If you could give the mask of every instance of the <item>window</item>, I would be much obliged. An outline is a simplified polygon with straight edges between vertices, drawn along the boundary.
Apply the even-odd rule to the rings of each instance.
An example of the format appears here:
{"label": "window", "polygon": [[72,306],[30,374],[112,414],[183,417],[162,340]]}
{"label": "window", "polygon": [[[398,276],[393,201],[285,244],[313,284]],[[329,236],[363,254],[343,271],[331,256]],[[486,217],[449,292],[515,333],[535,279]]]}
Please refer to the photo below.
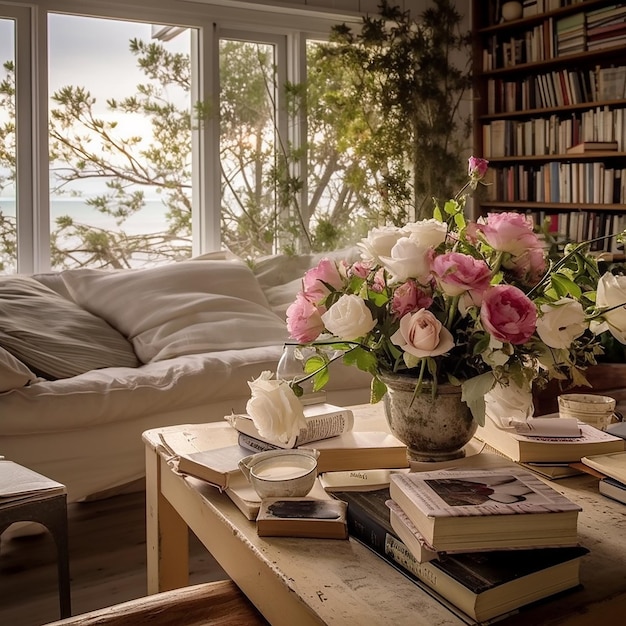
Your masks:
{"label": "window", "polygon": [[0,19],[0,59],[2,59],[2,74],[0,80],[0,273],[11,273],[17,270],[17,262],[16,234],[17,228],[15,170],[16,164],[15,113],[15,21],[10,19]]}
{"label": "window", "polygon": [[[227,246],[244,257],[302,249],[328,231],[337,214],[330,210],[348,199],[352,211],[358,203],[341,182],[346,167],[334,165],[323,171],[318,144],[311,153],[317,161],[306,166],[306,129],[301,91],[296,85],[305,78],[307,49],[304,28],[322,41],[331,26],[344,19],[300,9],[275,11],[270,7],[229,8],[197,2],[173,9],[165,2],[141,9],[120,0],[101,4],[68,0],[49,0],[44,7],[21,0],[4,5],[0,0],[0,63],[7,61],[5,86],[16,82],[15,96],[5,89],[0,122],[8,138],[0,155],[0,272],[28,272],[77,267],[127,268],[166,262]],[[331,140],[315,123],[312,137],[320,145]],[[10,131],[11,114],[18,124]],[[329,237],[332,246],[342,240]]]}

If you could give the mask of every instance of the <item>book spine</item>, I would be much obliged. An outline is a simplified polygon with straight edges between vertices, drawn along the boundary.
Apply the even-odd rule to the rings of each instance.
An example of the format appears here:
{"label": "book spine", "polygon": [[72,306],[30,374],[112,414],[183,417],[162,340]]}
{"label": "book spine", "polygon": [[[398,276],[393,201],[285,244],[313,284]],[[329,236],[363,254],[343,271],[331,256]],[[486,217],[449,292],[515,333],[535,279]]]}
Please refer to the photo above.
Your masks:
{"label": "book spine", "polygon": [[475,624],[475,620],[446,598],[440,591],[440,573],[436,568],[428,563],[419,563],[403,542],[369,514],[351,502],[348,507],[347,520],[349,534],[394,567],[420,588],[445,606],[458,617],[468,624]]}

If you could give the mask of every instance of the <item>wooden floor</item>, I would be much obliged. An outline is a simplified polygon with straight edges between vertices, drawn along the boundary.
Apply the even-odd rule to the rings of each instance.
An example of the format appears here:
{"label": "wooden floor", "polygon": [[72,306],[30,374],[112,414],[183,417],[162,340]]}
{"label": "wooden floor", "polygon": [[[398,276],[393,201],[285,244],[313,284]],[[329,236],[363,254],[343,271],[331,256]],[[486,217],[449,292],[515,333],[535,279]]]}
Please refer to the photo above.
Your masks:
{"label": "wooden floor", "polygon": [[[70,559],[73,614],[89,611],[146,595],[145,496],[143,491],[86,503],[77,503],[69,506]],[[6,534],[0,541],[0,626],[38,626],[59,619],[55,545],[50,535],[46,533],[35,536],[6,539]],[[190,583],[206,582],[226,578],[225,573],[191,533],[190,540]]]}

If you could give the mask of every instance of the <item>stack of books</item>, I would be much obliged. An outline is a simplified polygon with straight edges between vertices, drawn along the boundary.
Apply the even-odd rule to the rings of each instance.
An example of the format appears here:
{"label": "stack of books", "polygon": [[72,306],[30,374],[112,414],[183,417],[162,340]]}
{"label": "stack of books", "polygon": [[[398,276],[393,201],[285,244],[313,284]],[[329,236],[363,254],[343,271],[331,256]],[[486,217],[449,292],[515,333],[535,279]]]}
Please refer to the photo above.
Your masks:
{"label": "stack of books", "polygon": [[333,495],[348,503],[348,526],[350,533],[422,587],[462,614],[480,622],[497,618],[517,610],[524,605],[579,585],[580,559],[589,551],[578,544],[577,521],[580,508],[530,472],[512,464],[486,469],[455,469],[391,474],[389,487],[372,491],[334,491]]}
{"label": "stack of books", "polygon": [[[579,423],[576,436],[543,436],[539,430],[532,433],[521,433],[501,428],[487,416],[484,426],[479,426],[475,436],[492,449],[511,460],[518,462],[549,478],[559,478],[574,474],[579,471],[568,466],[572,463],[580,463],[582,457],[586,456],[624,451],[626,447],[625,440],[611,433],[602,431],[587,424]],[[543,416],[541,421],[554,419],[557,425],[564,420],[555,415]]]}
{"label": "stack of books", "polygon": [[287,442],[282,443],[261,436],[250,417],[246,415],[236,415],[226,416],[227,421],[239,432],[239,445],[250,452],[258,452],[281,448],[314,448],[319,452],[318,461],[318,472],[361,470],[365,469],[396,468],[408,467],[408,460],[405,445],[389,433],[381,431],[353,431],[354,418],[353,412],[349,409],[325,403],[304,405],[304,411],[307,427]]}
{"label": "stack of books", "polygon": [[617,452],[612,454],[596,455],[581,458],[582,463],[591,468],[600,474],[600,479],[598,487],[600,493],[615,500],[626,504],[626,452]]}

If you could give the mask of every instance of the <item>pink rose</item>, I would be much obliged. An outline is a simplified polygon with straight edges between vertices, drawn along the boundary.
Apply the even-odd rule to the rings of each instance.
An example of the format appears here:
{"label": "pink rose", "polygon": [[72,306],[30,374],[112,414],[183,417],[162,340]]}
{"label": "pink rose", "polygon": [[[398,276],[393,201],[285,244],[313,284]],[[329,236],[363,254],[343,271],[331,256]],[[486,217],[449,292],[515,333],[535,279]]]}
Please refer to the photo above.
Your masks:
{"label": "pink rose", "polygon": [[510,269],[524,285],[535,285],[541,278],[544,274],[547,268],[546,256],[542,248],[532,248],[519,255],[511,258],[506,264],[507,269]]}
{"label": "pink rose", "polygon": [[483,179],[488,169],[489,161],[478,157],[471,156],[468,160],[468,174],[470,178],[474,181],[478,181]]}
{"label": "pink rose", "polygon": [[489,286],[491,278],[491,271],[486,262],[461,253],[453,252],[436,256],[431,263],[431,269],[445,294],[452,296],[456,296],[468,291],[475,291],[481,293]]}
{"label": "pink rose", "polygon": [[491,287],[484,292],[480,314],[480,318],[484,328],[496,339],[516,345],[522,344],[529,340],[536,328],[537,318],[537,311],[533,302],[518,288],[510,285],[497,285]]}
{"label": "pink rose", "polygon": [[408,313],[411,313],[421,308],[428,309],[432,303],[432,297],[421,290],[413,280],[409,280],[396,288],[393,295],[391,306],[392,313],[398,318],[402,317]]}
{"label": "pink rose", "polygon": [[400,327],[391,337],[391,342],[398,346],[406,352],[416,357],[421,358],[440,355],[446,353],[454,347],[454,340],[451,334],[431,312],[423,308],[414,313],[405,315],[400,321]]}
{"label": "pink rose", "polygon": [[382,293],[386,286],[385,275],[384,268],[379,268],[375,273],[371,287],[372,291],[378,293]]}
{"label": "pink rose", "polygon": [[324,326],[320,312],[316,306],[306,298],[307,297],[301,292],[297,294],[296,299],[287,309],[286,313],[287,321],[287,327],[291,337],[301,343],[307,343],[315,340],[324,331]]}
{"label": "pink rose", "polygon": [[328,258],[323,258],[316,267],[305,272],[303,279],[303,289],[304,293],[308,299],[315,303],[319,302],[327,296],[330,292],[325,283],[337,290],[342,289],[344,281],[339,272],[336,264]]}
{"label": "pink rose", "polygon": [[468,236],[475,237],[479,231],[489,245],[496,250],[510,253],[516,256],[520,255],[532,248],[541,248],[541,243],[532,229],[532,222],[523,215],[518,213],[503,213],[493,213],[488,215],[486,220],[481,218],[482,221],[468,224]]}
{"label": "pink rose", "polygon": [[356,276],[363,279],[367,278],[371,270],[371,263],[364,261],[357,261],[349,268],[348,272],[348,276]]}

